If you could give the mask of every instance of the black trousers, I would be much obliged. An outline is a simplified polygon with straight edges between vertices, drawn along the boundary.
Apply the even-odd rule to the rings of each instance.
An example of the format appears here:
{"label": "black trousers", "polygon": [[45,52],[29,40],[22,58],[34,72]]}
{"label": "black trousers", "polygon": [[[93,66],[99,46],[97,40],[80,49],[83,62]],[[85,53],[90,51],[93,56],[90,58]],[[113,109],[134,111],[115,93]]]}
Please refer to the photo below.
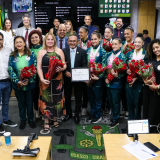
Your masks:
{"label": "black trousers", "polygon": [[82,98],[82,82],[65,82],[64,85],[65,102],[66,107],[66,111],[67,115],[72,115],[71,101],[72,87],[74,88],[75,102],[76,103],[75,108],[75,113],[79,114],[80,110],[81,110]]}
{"label": "black trousers", "polygon": [[[158,125],[160,122],[160,96],[156,94],[158,93],[154,92],[156,93],[152,92],[154,91],[148,92],[144,89],[143,90],[143,119],[147,119],[149,120],[149,124],[152,125]],[[157,128],[155,127],[151,127],[150,129],[150,133],[158,133],[157,130]]]}
{"label": "black trousers", "polygon": [[88,102],[88,96],[87,91],[87,87],[86,83],[82,82],[82,89],[83,101],[82,108],[87,108]]}

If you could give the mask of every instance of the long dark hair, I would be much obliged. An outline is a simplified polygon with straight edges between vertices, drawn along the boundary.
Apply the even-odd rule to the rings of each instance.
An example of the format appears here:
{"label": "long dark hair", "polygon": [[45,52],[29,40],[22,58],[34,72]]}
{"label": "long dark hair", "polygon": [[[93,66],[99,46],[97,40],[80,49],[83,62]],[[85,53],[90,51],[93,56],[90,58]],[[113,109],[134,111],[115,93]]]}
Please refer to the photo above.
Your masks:
{"label": "long dark hair", "polygon": [[[24,49],[24,54],[28,56],[28,58],[31,54],[31,52],[29,48],[28,47],[27,48],[25,44]],[[14,50],[11,54],[11,56],[16,57],[17,52],[18,54],[18,49],[14,46]],[[24,37],[20,36],[16,36],[14,39],[14,44],[15,46],[15,43],[16,39],[21,38],[24,42],[26,44]]]}
{"label": "long dark hair", "polygon": [[147,50],[147,58],[151,59],[156,58],[156,56],[153,51],[153,47],[152,49],[153,45],[153,44],[158,43],[160,46],[160,39],[156,39],[152,40],[148,45]]}
{"label": "long dark hair", "polygon": [[12,28],[12,24],[11,20],[7,18],[7,19],[4,20],[3,30],[6,32],[7,29],[6,28],[5,23],[8,19],[11,23],[11,29],[10,27],[12,34],[12,36],[16,36],[15,35]]}
{"label": "long dark hair", "polygon": [[28,37],[28,44],[30,49],[31,49],[33,44],[31,42],[31,37],[33,34],[37,34],[39,36],[40,40],[39,44],[40,43],[41,46],[43,43],[42,33],[41,32],[37,30],[32,30],[34,31],[31,31]]}

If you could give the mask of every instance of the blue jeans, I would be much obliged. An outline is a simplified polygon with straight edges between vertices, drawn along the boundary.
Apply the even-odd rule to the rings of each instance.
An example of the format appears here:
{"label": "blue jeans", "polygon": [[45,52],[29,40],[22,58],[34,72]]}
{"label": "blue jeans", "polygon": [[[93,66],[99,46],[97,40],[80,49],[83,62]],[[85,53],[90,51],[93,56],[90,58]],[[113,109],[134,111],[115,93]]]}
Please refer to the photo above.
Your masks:
{"label": "blue jeans", "polygon": [[[8,107],[11,91],[12,86],[11,88],[11,82],[0,82],[0,103],[2,106],[2,115],[3,121],[7,121],[9,120],[8,113],[9,105]],[[0,124],[2,123],[0,118]],[[2,100],[2,104],[1,102]]]}

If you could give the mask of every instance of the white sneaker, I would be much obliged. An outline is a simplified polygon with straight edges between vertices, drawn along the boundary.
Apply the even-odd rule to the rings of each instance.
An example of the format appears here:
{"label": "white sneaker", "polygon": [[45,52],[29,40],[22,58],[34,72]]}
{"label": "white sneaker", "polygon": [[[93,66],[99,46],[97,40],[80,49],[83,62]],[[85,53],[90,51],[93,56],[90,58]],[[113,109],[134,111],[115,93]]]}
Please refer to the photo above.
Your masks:
{"label": "white sneaker", "polygon": [[82,116],[87,115],[87,111],[86,108],[82,108],[81,115],[84,115]]}

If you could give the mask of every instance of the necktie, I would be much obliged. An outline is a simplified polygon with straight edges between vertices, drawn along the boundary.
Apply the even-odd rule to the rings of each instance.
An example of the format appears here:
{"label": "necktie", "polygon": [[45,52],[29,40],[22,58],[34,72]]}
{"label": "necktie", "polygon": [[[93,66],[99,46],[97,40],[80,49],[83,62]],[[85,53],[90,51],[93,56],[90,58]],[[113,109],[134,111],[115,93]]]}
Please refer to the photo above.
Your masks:
{"label": "necktie", "polygon": [[25,40],[26,43],[28,36],[28,29],[26,29]]}
{"label": "necktie", "polygon": [[120,29],[118,29],[118,36],[120,39]]}
{"label": "necktie", "polygon": [[71,54],[71,68],[74,68],[74,62],[75,58],[74,49],[72,49]]}
{"label": "necktie", "polygon": [[62,39],[60,39],[60,49],[62,49]]}

